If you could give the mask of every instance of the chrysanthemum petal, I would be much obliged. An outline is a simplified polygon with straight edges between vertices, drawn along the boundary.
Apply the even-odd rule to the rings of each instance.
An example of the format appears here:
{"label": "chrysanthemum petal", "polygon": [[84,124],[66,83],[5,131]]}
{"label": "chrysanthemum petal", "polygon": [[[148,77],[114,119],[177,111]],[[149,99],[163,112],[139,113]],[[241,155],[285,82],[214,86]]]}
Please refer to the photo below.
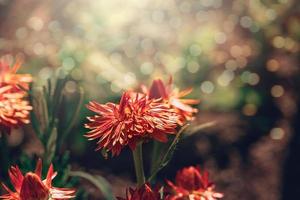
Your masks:
{"label": "chrysanthemum petal", "polygon": [[181,98],[186,96],[187,95],[192,91],[192,87],[185,90],[178,92],[178,90],[172,88],[172,79],[170,76],[170,81],[166,84],[165,85],[161,79],[154,80],[151,86],[148,91],[144,86],[143,90],[148,96],[149,94],[150,99],[162,99],[162,100],[167,102],[171,107],[175,109],[175,110],[179,116],[178,121],[177,121],[179,125],[183,125],[185,121],[188,121],[193,119],[193,115],[198,111],[197,109],[190,106],[190,105],[197,104],[200,102],[198,100],[190,99],[181,99]]}
{"label": "chrysanthemum petal", "polygon": [[28,74],[15,74],[21,65],[19,61],[11,68],[3,59],[0,63],[0,128],[5,128],[9,130],[10,128],[29,123],[29,111],[33,109],[29,104],[29,102],[25,99],[27,95],[27,91],[29,88],[29,83],[32,82],[32,77]]}
{"label": "chrysanthemum petal", "polygon": [[166,142],[167,138],[166,134],[173,134],[177,125],[176,123],[178,119],[176,112],[172,109],[170,109],[168,105],[162,102],[158,102],[157,100],[150,100],[146,95],[139,93],[135,93],[125,92],[122,96],[119,105],[111,103],[103,104],[99,104],[91,101],[87,106],[89,109],[99,114],[99,115],[87,118],[90,122],[85,125],[86,128],[91,129],[85,136],[91,140],[98,139],[96,151],[97,150],[104,148],[112,152],[113,155],[118,155],[124,146],[129,145],[132,150],[136,147],[135,143],[144,138],[152,138],[162,142]]}
{"label": "chrysanthemum petal", "polygon": [[209,175],[207,171],[205,171],[201,172],[200,167],[196,167],[190,166],[192,167],[187,167],[183,169],[178,172],[175,179],[175,184],[170,181],[166,181],[171,191],[169,196],[168,196],[167,200],[171,200],[176,199],[180,200],[192,198],[196,200],[215,200],[219,199],[223,197],[223,194],[214,191],[214,185],[213,183],[209,181]]}
{"label": "chrysanthemum petal", "polygon": [[75,190],[73,189],[52,187],[52,180],[56,174],[53,170],[53,165],[51,164],[48,171],[46,179],[42,181],[41,176],[41,170],[42,162],[40,159],[37,163],[37,166],[35,172],[28,172],[24,177],[18,167],[12,167],[9,171],[10,178],[12,183],[15,188],[16,192],[9,189],[6,185],[2,184],[2,186],[8,193],[0,196],[0,199],[5,200],[44,200],[48,198],[55,200],[62,200],[71,199],[75,197]]}

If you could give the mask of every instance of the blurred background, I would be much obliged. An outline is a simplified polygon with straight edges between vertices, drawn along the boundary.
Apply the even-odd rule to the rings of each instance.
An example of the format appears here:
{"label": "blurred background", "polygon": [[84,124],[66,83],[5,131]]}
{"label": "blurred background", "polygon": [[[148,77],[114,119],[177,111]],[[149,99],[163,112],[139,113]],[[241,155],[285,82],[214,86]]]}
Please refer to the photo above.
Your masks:
{"label": "blurred background", "polygon": [[[185,166],[198,164],[208,169],[217,186],[217,190],[225,194],[224,200],[261,200],[298,199],[300,195],[300,112],[299,107],[300,75],[299,71],[300,9],[300,2],[296,0],[124,0],[101,1],[96,0],[0,0],[0,54],[11,60],[16,56],[24,59],[24,65],[20,72],[33,74],[36,84],[44,84],[47,79],[54,76],[61,79],[69,76],[64,88],[64,95],[72,102],[63,107],[68,115],[68,110],[72,110],[78,96],[78,86],[84,89],[84,103],[93,100],[103,103],[110,101],[117,102],[122,91],[131,88],[137,88],[141,83],[149,85],[154,78],[160,77],[167,81],[169,76],[173,76],[175,85],[182,89],[193,87],[193,93],[188,97],[200,99],[199,110],[193,125],[214,121],[215,125],[200,132],[187,136],[181,141],[169,166],[159,173],[161,180],[174,177],[177,170]],[[112,159],[104,159],[100,152],[94,152],[96,142],[88,142],[83,136],[86,131],[83,126],[89,113],[83,105],[74,127],[68,136],[61,151],[70,150],[70,162],[72,167],[101,174],[112,184],[114,193],[118,195],[124,194],[124,187],[134,183],[134,170],[129,149],[125,150],[120,156]],[[29,155],[37,154],[41,151],[30,131],[15,130],[9,139],[9,144],[12,149],[12,160],[18,160],[19,152],[25,152]],[[87,199],[101,199],[96,193],[96,189],[83,183],[81,187],[93,194]]]}

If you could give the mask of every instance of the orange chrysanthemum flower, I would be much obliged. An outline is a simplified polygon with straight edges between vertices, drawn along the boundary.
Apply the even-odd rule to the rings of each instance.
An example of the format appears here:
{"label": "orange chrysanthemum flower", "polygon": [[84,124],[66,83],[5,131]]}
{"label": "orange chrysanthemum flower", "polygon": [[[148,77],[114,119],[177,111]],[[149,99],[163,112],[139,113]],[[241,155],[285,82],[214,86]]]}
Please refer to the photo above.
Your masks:
{"label": "orange chrysanthemum flower", "polygon": [[10,180],[16,191],[14,192],[7,187],[6,185],[2,184],[4,188],[8,193],[1,196],[0,195],[0,199],[7,200],[64,200],[74,198],[75,190],[71,189],[63,188],[57,188],[52,186],[52,180],[56,176],[56,172],[53,171],[53,166],[51,163],[45,180],[42,180],[41,174],[42,172],[42,162],[43,161],[39,160],[36,167],[35,172],[29,172],[23,175],[18,166],[12,167],[9,171]]}
{"label": "orange chrysanthemum flower", "polygon": [[29,115],[31,109],[32,111],[32,108],[27,100],[24,100],[26,93],[22,91],[19,91],[13,90],[13,86],[8,85],[6,86],[0,87],[0,127],[4,128],[8,128],[15,127],[21,124],[26,124],[30,122],[29,119]]}
{"label": "orange chrysanthemum flower", "polygon": [[168,196],[167,200],[215,200],[219,199],[223,197],[223,194],[214,191],[214,187],[215,187],[213,183],[209,181],[209,176],[207,171],[201,172],[200,168],[191,166],[183,169],[177,173],[175,181],[175,184],[169,181],[167,181],[167,182],[170,187],[171,191],[171,195],[169,196]]}
{"label": "orange chrysanthemum flower", "polygon": [[193,115],[199,111],[189,105],[200,103],[199,102],[198,100],[190,99],[183,99],[181,98],[189,94],[192,90],[191,88],[179,92],[178,89],[173,89],[172,86],[172,79],[171,77],[168,83],[169,84],[164,84],[162,80],[158,79],[153,81],[153,82],[149,90],[144,87],[144,89],[143,87],[144,92],[148,94],[150,99],[157,99],[161,98],[162,99],[168,103],[175,109],[179,116],[178,123],[182,126],[184,122],[188,120],[188,121],[193,119]]}
{"label": "orange chrysanthemum flower", "polygon": [[145,95],[137,93],[134,96],[133,93],[125,92],[122,96],[119,105],[111,103],[104,104],[100,104],[96,102],[91,102],[86,106],[89,109],[99,114],[88,118],[91,123],[85,124],[86,128],[92,129],[86,135],[90,140],[99,139],[97,150],[104,148],[107,150],[112,152],[112,155],[118,155],[124,146],[129,145],[131,149],[135,149],[136,143],[142,139],[152,138],[162,142],[167,142],[167,134],[171,134],[174,133],[176,128],[177,114],[165,104],[157,101],[159,100],[151,100]]}
{"label": "orange chrysanthemum flower", "polygon": [[14,87],[14,89],[19,88],[27,90],[29,89],[29,83],[33,82],[32,81],[32,76],[29,74],[16,74],[21,65],[21,62],[18,60],[15,64],[15,65],[11,67],[3,60],[1,60],[0,63],[0,86],[3,86],[10,85]]}
{"label": "orange chrysanthemum flower", "polygon": [[152,190],[149,184],[147,183],[136,189],[131,188],[127,189],[126,193],[126,197],[125,198],[117,197],[117,200],[160,200],[160,194],[158,190]]}
{"label": "orange chrysanthemum flower", "polygon": [[27,74],[16,74],[17,70],[22,66],[18,60],[15,65],[11,67],[3,60],[0,60],[0,128],[9,130],[10,128],[19,126],[20,125],[29,123],[29,112],[32,108],[29,103],[25,98],[27,95],[26,89],[27,91],[29,88],[29,84],[32,80],[31,75]]}

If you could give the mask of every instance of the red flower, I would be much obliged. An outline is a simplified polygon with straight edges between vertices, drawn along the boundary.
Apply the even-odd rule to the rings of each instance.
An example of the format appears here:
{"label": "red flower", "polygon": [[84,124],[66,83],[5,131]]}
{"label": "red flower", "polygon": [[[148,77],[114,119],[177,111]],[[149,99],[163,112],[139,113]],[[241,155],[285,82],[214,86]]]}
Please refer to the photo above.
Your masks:
{"label": "red flower", "polygon": [[10,67],[4,60],[1,60],[0,63],[0,86],[10,85],[13,86],[14,89],[19,88],[20,90],[20,88],[28,90],[29,88],[29,83],[32,82],[32,76],[29,74],[16,74],[21,65],[21,62],[19,61],[16,62],[14,66]]}
{"label": "red flower", "polygon": [[191,166],[183,169],[177,173],[175,181],[175,184],[169,181],[167,181],[167,183],[170,187],[171,191],[172,194],[166,199],[171,200],[214,200],[219,199],[223,197],[223,194],[214,191],[214,187],[215,187],[213,183],[209,181],[208,176],[209,176],[207,171],[201,172],[200,168]]}
{"label": "red flower", "polygon": [[21,124],[27,124],[31,121],[29,121],[29,115],[31,109],[32,111],[32,108],[27,100],[24,100],[26,93],[22,91],[15,91],[11,88],[14,86],[7,85],[7,86],[0,87],[0,127],[4,128],[8,128],[15,127]]}
{"label": "red flower", "polygon": [[144,185],[137,189],[133,189],[131,188],[127,189],[126,193],[126,197],[125,198],[117,197],[117,200],[160,200],[160,194],[158,190],[152,190],[148,183],[144,184]]}
{"label": "red flower", "polygon": [[119,105],[111,103],[104,104],[100,104],[96,102],[91,102],[86,106],[89,109],[99,114],[88,118],[90,122],[84,126],[92,130],[85,135],[91,140],[99,139],[97,150],[104,148],[112,152],[112,155],[118,155],[124,146],[129,145],[131,149],[135,149],[136,143],[142,139],[152,138],[162,142],[167,142],[167,134],[171,134],[175,132],[177,118],[177,114],[165,104],[161,103],[156,100],[149,100],[146,95],[136,93],[134,96],[133,93],[125,92],[122,96]]}
{"label": "red flower", "polygon": [[191,88],[179,92],[178,89],[173,89],[172,86],[172,81],[171,77],[168,83],[169,84],[164,84],[162,80],[158,79],[153,81],[152,85],[149,90],[148,92],[148,90],[144,88],[144,92],[148,94],[150,99],[157,99],[161,98],[173,107],[179,115],[179,119],[178,122],[181,126],[186,120],[191,120],[193,119],[193,115],[199,111],[189,105],[196,104],[200,101],[192,99],[180,99],[183,97],[189,94],[192,90]]}
{"label": "red flower", "polygon": [[74,198],[75,190],[71,189],[61,188],[57,188],[52,186],[52,180],[56,176],[56,172],[53,171],[53,166],[52,163],[48,171],[46,179],[44,180],[41,179],[42,167],[42,162],[43,161],[39,160],[36,167],[35,172],[29,172],[23,175],[18,166],[12,167],[9,171],[10,180],[16,191],[14,192],[7,187],[6,185],[2,184],[4,188],[8,193],[1,196],[0,195],[0,199],[7,200],[51,200],[49,199],[56,200],[64,200]]}

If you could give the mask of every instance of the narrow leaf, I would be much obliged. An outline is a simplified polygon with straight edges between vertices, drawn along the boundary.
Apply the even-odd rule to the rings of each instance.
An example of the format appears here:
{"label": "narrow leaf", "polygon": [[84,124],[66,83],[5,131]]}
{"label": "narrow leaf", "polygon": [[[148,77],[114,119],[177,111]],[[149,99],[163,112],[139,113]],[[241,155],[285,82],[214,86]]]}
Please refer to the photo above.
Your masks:
{"label": "narrow leaf", "polygon": [[174,139],[170,145],[168,149],[161,160],[160,160],[159,164],[155,167],[151,175],[148,180],[150,182],[156,177],[157,173],[167,165],[171,159],[173,155],[177,145],[180,139],[182,134],[184,131],[189,125],[190,124],[186,124],[179,130]]}
{"label": "narrow leaf", "polygon": [[44,154],[45,158],[44,159],[46,160],[47,164],[50,164],[51,163],[56,151],[57,132],[57,128],[55,127],[54,126],[49,137],[47,144],[46,143],[45,156]]}
{"label": "narrow leaf", "polygon": [[185,136],[189,136],[194,134],[198,132],[207,128],[209,128],[215,126],[216,122],[214,121],[205,123],[195,126],[190,127],[188,130],[186,130]]}
{"label": "narrow leaf", "polygon": [[39,121],[40,126],[40,130],[42,134],[45,132],[48,126],[48,120],[49,122],[48,114],[49,116],[48,110],[47,103],[43,93],[43,88],[39,87],[35,87],[34,86],[33,91],[34,98],[32,103],[34,110],[36,116]]}
{"label": "narrow leaf", "polygon": [[82,87],[79,87],[79,97],[78,101],[76,105],[77,105],[72,116],[70,120],[67,124],[68,124],[67,128],[63,132],[61,135],[61,138],[59,144],[59,148],[60,148],[64,140],[70,132],[74,126],[76,122],[78,119],[80,112],[81,107],[82,107],[84,96],[84,91]]}
{"label": "narrow leaf", "polygon": [[78,177],[83,178],[89,181],[94,185],[101,191],[103,195],[106,200],[114,200],[114,199],[111,187],[110,185],[103,177],[99,176],[94,176],[88,173],[81,171],[71,171],[70,174],[70,176]]}

